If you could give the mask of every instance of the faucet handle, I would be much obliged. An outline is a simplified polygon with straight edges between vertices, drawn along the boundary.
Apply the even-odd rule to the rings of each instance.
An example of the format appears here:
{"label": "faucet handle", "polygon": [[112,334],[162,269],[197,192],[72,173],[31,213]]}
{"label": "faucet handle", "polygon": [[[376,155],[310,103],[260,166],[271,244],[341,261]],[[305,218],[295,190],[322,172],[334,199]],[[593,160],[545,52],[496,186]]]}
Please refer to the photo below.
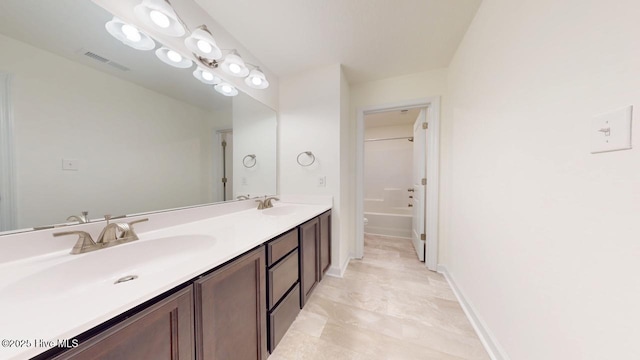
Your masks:
{"label": "faucet handle", "polygon": [[79,224],[87,223],[89,222],[88,215],[88,211],[82,211],[81,215],[80,216],[76,215],[69,216],[66,220],[69,221],[78,221]]}
{"label": "faucet handle", "polygon": [[254,201],[260,203],[258,204],[258,208],[256,209],[260,210],[263,210],[265,207],[265,201],[258,199],[257,199]]}
{"label": "faucet handle", "polygon": [[139,238],[135,232],[133,226],[135,224],[148,221],[150,219],[146,218],[145,218],[137,220],[133,221],[132,221],[126,224],[123,224],[126,230],[123,231],[120,237],[122,239],[126,239],[130,241],[138,240]]}
{"label": "faucet handle", "polygon": [[77,235],[79,236],[77,241],[70,253],[73,254],[78,254],[97,250],[101,247],[94,242],[90,234],[84,231],[67,231],[65,232],[52,233],[54,237],[70,235]]}

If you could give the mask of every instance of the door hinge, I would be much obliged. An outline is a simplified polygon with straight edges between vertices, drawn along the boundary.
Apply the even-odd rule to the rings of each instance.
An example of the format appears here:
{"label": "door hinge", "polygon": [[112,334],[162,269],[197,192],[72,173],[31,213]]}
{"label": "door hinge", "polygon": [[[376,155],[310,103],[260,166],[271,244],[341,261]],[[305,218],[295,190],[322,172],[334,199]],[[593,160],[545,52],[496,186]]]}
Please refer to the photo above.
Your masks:
{"label": "door hinge", "polygon": [[424,233],[420,235],[420,239],[426,241],[426,233],[425,235]]}
{"label": "door hinge", "polygon": [[423,185],[427,185],[427,180],[426,178],[422,178],[421,183]]}
{"label": "door hinge", "polygon": [[226,178],[222,178],[222,183],[225,183],[226,185],[227,181],[227,178],[225,177]]}
{"label": "door hinge", "polygon": [[429,123],[426,122],[422,123],[422,129],[428,129],[428,124]]}

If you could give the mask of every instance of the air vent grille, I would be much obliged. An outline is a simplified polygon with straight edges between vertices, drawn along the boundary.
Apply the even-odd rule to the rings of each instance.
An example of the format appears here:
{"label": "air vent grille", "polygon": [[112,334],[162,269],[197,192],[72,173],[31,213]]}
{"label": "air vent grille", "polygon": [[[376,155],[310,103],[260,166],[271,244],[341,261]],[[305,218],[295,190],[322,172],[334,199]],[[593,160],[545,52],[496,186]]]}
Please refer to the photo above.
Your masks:
{"label": "air vent grille", "polygon": [[108,63],[109,61],[109,60],[92,52],[88,51],[83,54],[88,57],[103,63]]}
{"label": "air vent grille", "polygon": [[123,65],[116,62],[110,60],[93,52],[89,51],[84,51],[84,55],[92,59],[111,66],[121,71],[130,71],[131,69]]}

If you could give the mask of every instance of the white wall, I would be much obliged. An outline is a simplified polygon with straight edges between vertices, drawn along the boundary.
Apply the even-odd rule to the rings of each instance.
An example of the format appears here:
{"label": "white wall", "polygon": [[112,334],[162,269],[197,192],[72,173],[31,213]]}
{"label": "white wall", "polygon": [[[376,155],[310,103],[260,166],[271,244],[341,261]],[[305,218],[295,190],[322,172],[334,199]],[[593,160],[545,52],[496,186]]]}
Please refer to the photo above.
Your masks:
{"label": "white wall", "polygon": [[[15,141],[17,189],[18,224],[20,228],[62,222],[68,216],[87,209],[95,219],[106,213],[119,214],[162,209],[207,202],[210,196],[210,115],[205,111],[93,69],[0,35],[0,69],[13,75],[13,106],[15,121]],[[79,171],[61,171],[62,158],[78,159]]]}
{"label": "white wall", "polygon": [[640,235],[640,153],[638,149],[592,155],[589,146],[591,116],[632,104],[636,106],[633,129],[637,138],[639,128],[638,109],[640,105],[640,20],[640,3],[636,0],[605,1],[507,0],[484,0],[449,69],[449,116],[443,117],[448,130],[443,132],[451,146],[448,225],[449,237],[448,269],[468,301],[502,348],[505,359],[640,359]]}
{"label": "white wall", "polygon": [[[351,141],[349,145],[351,154],[349,166],[352,174],[355,172],[356,164],[355,154],[356,150],[356,135],[357,113],[358,109],[366,107],[389,104],[433,96],[441,96],[442,104],[447,105],[447,78],[448,70],[444,68],[425,72],[352,85],[350,91],[350,127]],[[445,139],[441,139],[440,155],[441,159],[440,170],[440,187],[441,191],[440,202],[440,212],[448,212],[446,199],[449,175],[447,159],[451,156],[450,144]],[[442,221],[440,221],[438,254],[439,252],[439,263],[446,262],[447,248],[447,228],[443,229]],[[361,185],[355,184],[355,176],[350,176],[350,193],[355,204],[355,188]],[[355,253],[355,235],[350,238],[350,251]],[[441,126],[441,133],[448,131],[448,125],[445,121]],[[446,107],[440,116],[444,117],[448,116]],[[349,224],[355,224],[355,217]],[[349,230],[355,234],[355,228]]]}
{"label": "white wall", "polygon": [[[277,126],[276,113],[265,105],[247,96],[235,96],[232,101],[233,117],[233,186],[234,198],[240,195],[260,196],[276,194],[276,148]],[[256,155],[255,161],[249,158],[243,159],[248,155]],[[245,167],[243,160],[247,166],[253,167]]]}
{"label": "white wall", "polygon": [[[374,141],[365,141],[364,146],[364,194],[365,202],[364,211],[394,213],[391,208],[403,207],[408,209],[407,204],[411,201],[408,197],[407,189],[412,187],[413,155],[413,143],[404,138],[413,136],[413,129],[411,124],[403,125],[381,126],[365,129],[365,139],[386,139],[400,137],[402,139]],[[367,117],[365,115],[365,124]]]}
{"label": "white wall", "polygon": [[[341,184],[347,175],[343,171],[347,157],[343,158],[343,145],[348,139],[348,134],[343,131],[346,121],[343,116],[346,101],[343,97],[348,90],[344,91],[346,84],[343,80],[340,65],[336,64],[308,71],[300,75],[280,79],[279,130],[279,182],[281,194],[332,195],[334,199],[332,241],[332,273],[339,273],[341,267],[348,259],[348,240],[343,237],[347,223],[343,217],[348,218],[347,205],[343,204]],[[295,161],[298,154],[304,151],[312,151],[316,158],[315,163],[308,167],[302,167]],[[322,187],[318,185],[318,177],[326,177],[326,186]]]}

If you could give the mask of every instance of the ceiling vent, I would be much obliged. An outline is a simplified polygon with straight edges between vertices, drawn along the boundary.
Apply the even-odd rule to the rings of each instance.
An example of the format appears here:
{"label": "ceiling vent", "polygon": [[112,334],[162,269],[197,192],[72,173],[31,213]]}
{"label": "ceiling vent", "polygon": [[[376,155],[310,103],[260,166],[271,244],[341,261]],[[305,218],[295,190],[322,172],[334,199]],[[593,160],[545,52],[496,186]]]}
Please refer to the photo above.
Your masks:
{"label": "ceiling vent", "polygon": [[109,61],[109,60],[92,52],[88,51],[83,54],[88,57],[103,63],[108,63]]}
{"label": "ceiling vent", "polygon": [[84,51],[83,55],[88,57],[94,60],[102,63],[107,64],[121,71],[130,71],[131,69],[123,65],[116,62],[110,60],[93,52],[89,51]]}

